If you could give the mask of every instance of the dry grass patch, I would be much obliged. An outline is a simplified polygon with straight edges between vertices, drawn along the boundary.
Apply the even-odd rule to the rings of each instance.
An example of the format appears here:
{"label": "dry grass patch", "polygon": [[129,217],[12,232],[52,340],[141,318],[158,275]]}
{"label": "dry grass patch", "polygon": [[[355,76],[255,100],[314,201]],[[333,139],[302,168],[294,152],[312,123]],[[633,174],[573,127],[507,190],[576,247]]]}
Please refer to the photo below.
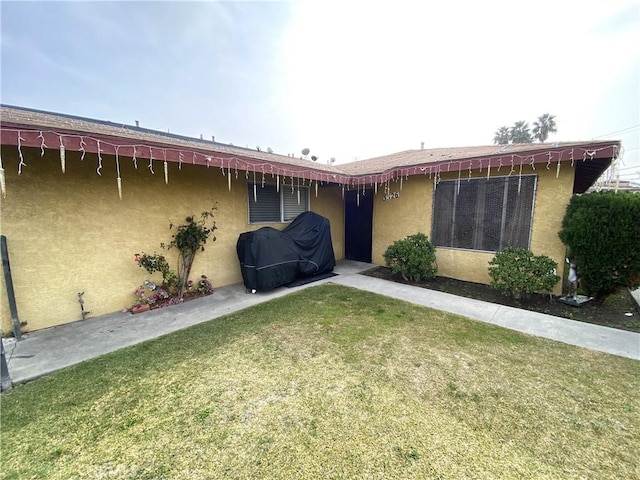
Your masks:
{"label": "dry grass patch", "polygon": [[337,478],[638,478],[640,473],[637,455],[640,435],[638,362],[543,340],[360,291],[323,284],[199,326],[90,361],[2,395],[2,478]]}

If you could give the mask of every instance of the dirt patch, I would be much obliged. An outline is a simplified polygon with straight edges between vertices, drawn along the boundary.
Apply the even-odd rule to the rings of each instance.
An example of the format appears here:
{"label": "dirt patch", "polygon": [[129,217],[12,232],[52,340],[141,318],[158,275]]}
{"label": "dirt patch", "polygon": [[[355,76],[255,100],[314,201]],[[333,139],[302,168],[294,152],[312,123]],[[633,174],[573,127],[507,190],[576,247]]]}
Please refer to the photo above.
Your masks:
{"label": "dirt patch", "polygon": [[592,301],[579,307],[570,306],[560,302],[557,296],[534,294],[518,300],[503,295],[497,290],[487,285],[441,277],[429,280],[414,282],[404,280],[401,275],[394,275],[388,267],[376,267],[362,273],[365,275],[382,279],[448,293],[460,296],[547,314],[579,321],[636,332],[640,332],[640,314],[634,301],[627,289],[621,289],[615,294],[609,297],[601,304]]}

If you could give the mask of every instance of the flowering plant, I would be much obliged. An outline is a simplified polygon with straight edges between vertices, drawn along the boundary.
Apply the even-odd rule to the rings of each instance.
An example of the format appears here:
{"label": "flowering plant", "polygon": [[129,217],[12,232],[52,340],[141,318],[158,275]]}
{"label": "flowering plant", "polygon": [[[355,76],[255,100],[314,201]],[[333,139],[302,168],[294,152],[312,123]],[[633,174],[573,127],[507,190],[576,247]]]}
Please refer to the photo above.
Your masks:
{"label": "flowering plant", "polygon": [[201,275],[200,280],[196,283],[190,280],[187,282],[186,289],[188,293],[199,295],[205,295],[212,294],[214,291],[213,285],[211,283],[208,279],[206,275]]}
{"label": "flowering plant", "polygon": [[155,283],[148,280],[145,280],[134,292],[136,299],[134,306],[138,306],[155,303],[156,299],[156,295],[152,295],[151,292],[155,291],[158,287]]}
{"label": "flowering plant", "polygon": [[158,286],[153,281],[145,280],[134,292],[136,299],[134,303],[133,308],[139,307],[143,305],[148,305],[152,308],[158,308],[183,302],[183,300],[174,295],[163,285]]}
{"label": "flowering plant", "polygon": [[145,305],[149,303],[149,299],[148,299],[146,290],[143,285],[140,285],[134,292],[136,299],[134,306],[138,306]]}
{"label": "flowering plant", "polygon": [[168,300],[171,296],[171,295],[167,290],[162,287],[158,287],[155,291],[154,294],[149,297],[148,302],[151,306],[152,305],[163,302],[164,300]]}
{"label": "flowering plant", "polygon": [[160,244],[161,248],[166,249],[176,248],[179,252],[177,268],[177,272],[170,269],[169,263],[164,255],[158,254],[136,253],[133,261],[150,274],[161,273],[163,282],[159,285],[147,280],[134,291],[136,299],[135,307],[146,305],[156,308],[182,302],[185,292],[192,297],[211,294],[215,290],[206,275],[202,275],[198,281],[194,282],[188,279],[196,252],[204,250],[204,246],[208,239],[215,242],[216,238],[213,234],[217,227],[213,218],[216,207],[214,206],[208,211],[202,212],[199,221],[194,215],[186,217],[184,225],[174,225],[171,221],[169,226],[170,230],[175,229],[171,242]]}

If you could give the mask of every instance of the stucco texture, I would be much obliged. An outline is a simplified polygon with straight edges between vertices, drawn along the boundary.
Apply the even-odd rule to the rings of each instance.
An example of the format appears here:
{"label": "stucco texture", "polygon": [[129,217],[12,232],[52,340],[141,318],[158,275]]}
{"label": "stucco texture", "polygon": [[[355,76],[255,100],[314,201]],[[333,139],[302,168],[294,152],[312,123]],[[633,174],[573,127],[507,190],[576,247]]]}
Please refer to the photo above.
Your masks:
{"label": "stucco texture", "polygon": [[[419,232],[425,233],[431,238],[434,180],[427,176],[413,176],[403,179],[401,190],[399,180],[390,182],[390,192],[399,192],[399,197],[384,201],[384,192],[380,187],[374,201],[373,252],[373,262],[379,264],[384,264],[383,252],[394,241]],[[548,256],[558,263],[560,273],[564,268],[565,248],[558,236],[564,214],[572,194],[574,174],[574,168],[564,163],[557,179],[555,167],[548,170],[540,165],[534,170],[530,167],[523,167],[522,174],[536,174],[538,178],[535,200],[530,250],[535,254]],[[488,274],[488,262],[493,258],[494,253],[472,251],[439,247],[436,251],[439,275],[462,280],[488,284],[491,280]],[[458,174],[442,174],[442,180],[456,179]],[[559,281],[552,293],[561,294],[562,285]],[[486,173],[475,172],[474,176],[483,177]]]}
{"label": "stucco texture", "polygon": [[[47,150],[42,158],[39,149],[22,149],[26,165],[18,176],[18,157],[15,147],[2,147],[2,156],[6,177],[7,197],[1,201],[0,230],[7,239],[19,317],[26,324],[22,331],[31,331],[82,319],[77,292],[84,292],[85,308],[91,311],[90,317],[118,311],[133,304],[133,292],[145,279],[160,281],[160,274],[151,277],[133,261],[135,253],[163,253],[175,269],[177,257],[176,250],[162,250],[159,243],[171,241],[170,222],[181,225],[187,215],[197,215],[215,205],[216,242],[208,241],[204,251],[197,254],[191,273],[192,280],[206,274],[215,287],[241,282],[241,274],[235,248],[239,234],[265,225],[248,225],[248,196],[244,175],[234,176],[231,191],[219,168],[169,164],[169,182],[165,185],[162,162],[154,161],[154,175],[148,167],[148,161],[139,160],[136,170],[131,158],[120,158],[123,200],[118,197],[115,157],[103,155],[101,175],[97,175],[98,158],[88,153],[82,162],[78,152],[66,151],[66,173],[61,172],[59,150]],[[344,218],[340,188],[319,188],[317,199],[313,187],[310,196],[311,209],[330,219],[336,258],[343,258]],[[5,286],[2,278],[1,329],[6,334],[12,331]],[[281,230],[285,224],[270,225]]]}

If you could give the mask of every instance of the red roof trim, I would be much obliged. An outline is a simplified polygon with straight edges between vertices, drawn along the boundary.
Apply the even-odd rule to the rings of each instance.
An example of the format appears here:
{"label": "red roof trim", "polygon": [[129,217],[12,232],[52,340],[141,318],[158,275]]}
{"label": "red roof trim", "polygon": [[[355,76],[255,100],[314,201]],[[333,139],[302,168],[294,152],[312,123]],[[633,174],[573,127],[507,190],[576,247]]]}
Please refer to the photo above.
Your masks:
{"label": "red roof trim", "polygon": [[[491,173],[514,172],[524,167],[544,165],[547,169],[558,168],[562,163],[615,158],[619,155],[621,145],[619,141],[574,143],[541,149],[534,146],[529,150],[496,152],[490,155],[453,159],[449,158],[412,165],[398,165],[380,172],[344,173],[337,169],[327,170],[314,168],[312,163],[303,166],[278,162],[274,159],[253,158],[248,155],[215,151],[195,147],[118,137],[101,134],[59,130],[55,131],[20,125],[0,124],[1,144],[25,147],[59,149],[62,144],[66,150],[155,161],[179,163],[189,163],[209,167],[217,167],[224,171],[242,171],[294,177],[323,182],[357,186],[384,182],[402,177],[418,175],[439,175],[450,172],[474,171]],[[357,163],[361,165],[367,164],[366,160]],[[418,152],[406,152],[412,155]],[[378,161],[386,159],[382,157]]]}
{"label": "red roof trim", "polygon": [[61,145],[68,151],[82,152],[122,158],[133,158],[142,160],[190,164],[219,168],[224,171],[244,171],[293,177],[329,183],[347,184],[349,179],[348,175],[294,165],[265,160],[234,154],[146,141],[135,141],[131,139],[92,134],[83,134],[75,132],[51,131],[14,126],[0,125],[1,144],[23,147],[59,149]]}

